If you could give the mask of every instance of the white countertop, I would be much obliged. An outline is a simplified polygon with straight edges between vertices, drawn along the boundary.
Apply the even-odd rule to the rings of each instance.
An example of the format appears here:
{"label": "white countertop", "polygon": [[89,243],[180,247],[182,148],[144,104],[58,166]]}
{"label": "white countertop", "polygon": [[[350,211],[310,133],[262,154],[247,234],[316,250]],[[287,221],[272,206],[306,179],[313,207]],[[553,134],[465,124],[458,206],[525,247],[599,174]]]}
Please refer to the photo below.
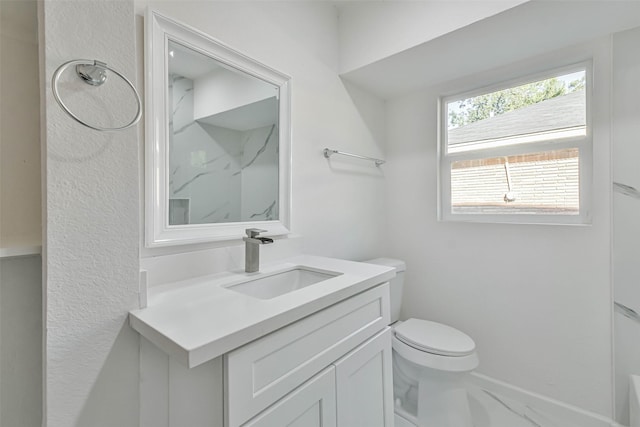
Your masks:
{"label": "white countertop", "polygon": [[[131,311],[129,315],[130,325],[144,337],[172,356],[177,358],[190,368],[197,366],[313,313],[391,279],[395,276],[395,270],[390,267],[322,257],[304,255],[261,266],[260,273],[246,273],[241,270],[200,277],[156,287],[150,289],[147,308]],[[270,299],[257,299],[225,288],[231,284],[296,266],[302,266],[338,272],[342,274],[313,285]]]}

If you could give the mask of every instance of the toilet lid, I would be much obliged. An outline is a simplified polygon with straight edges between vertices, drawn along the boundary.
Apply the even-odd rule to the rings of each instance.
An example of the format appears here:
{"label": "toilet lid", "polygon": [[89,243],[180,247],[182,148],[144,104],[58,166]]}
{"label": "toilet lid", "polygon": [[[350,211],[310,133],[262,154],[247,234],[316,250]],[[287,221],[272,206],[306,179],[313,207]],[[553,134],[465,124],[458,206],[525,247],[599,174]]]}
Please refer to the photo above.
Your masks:
{"label": "toilet lid", "polygon": [[468,335],[452,327],[435,322],[419,319],[410,319],[398,325],[395,329],[395,334],[398,339],[408,345],[422,351],[434,354],[446,356],[465,356],[475,352],[475,343]]}

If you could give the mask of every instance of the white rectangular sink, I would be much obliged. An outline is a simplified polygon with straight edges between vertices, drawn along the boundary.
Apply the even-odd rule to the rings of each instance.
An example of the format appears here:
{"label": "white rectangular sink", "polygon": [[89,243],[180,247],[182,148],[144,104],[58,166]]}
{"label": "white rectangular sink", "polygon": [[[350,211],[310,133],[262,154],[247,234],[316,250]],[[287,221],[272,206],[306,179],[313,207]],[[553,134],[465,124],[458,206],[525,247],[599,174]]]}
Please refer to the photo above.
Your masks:
{"label": "white rectangular sink", "polygon": [[297,266],[292,268],[272,274],[262,276],[237,284],[226,287],[227,289],[260,299],[271,299],[327,280],[342,274],[338,272],[321,270],[301,266]]}

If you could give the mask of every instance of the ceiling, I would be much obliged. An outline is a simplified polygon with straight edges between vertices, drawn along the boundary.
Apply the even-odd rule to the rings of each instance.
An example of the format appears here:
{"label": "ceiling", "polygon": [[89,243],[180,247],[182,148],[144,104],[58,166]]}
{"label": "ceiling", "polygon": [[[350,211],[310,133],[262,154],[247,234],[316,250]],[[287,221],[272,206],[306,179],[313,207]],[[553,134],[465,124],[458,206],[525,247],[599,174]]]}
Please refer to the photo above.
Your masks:
{"label": "ceiling", "polygon": [[389,99],[422,88],[493,69],[535,56],[584,42],[613,33],[640,26],[640,1],[635,0],[619,1],[547,1],[533,0],[406,50],[352,71],[341,74],[342,78],[384,99]]}

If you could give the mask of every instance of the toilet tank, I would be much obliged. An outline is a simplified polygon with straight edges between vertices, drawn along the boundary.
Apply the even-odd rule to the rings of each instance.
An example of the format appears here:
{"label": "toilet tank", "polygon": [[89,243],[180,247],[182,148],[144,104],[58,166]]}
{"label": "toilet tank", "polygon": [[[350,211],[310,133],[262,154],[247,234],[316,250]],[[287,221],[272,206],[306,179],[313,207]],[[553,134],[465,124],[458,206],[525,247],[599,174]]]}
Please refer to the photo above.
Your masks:
{"label": "toilet tank", "polygon": [[364,262],[368,263],[392,267],[396,269],[396,274],[395,278],[390,280],[390,295],[391,323],[395,322],[399,320],[404,284],[404,275],[406,268],[405,262],[400,260],[388,258],[375,258]]}

